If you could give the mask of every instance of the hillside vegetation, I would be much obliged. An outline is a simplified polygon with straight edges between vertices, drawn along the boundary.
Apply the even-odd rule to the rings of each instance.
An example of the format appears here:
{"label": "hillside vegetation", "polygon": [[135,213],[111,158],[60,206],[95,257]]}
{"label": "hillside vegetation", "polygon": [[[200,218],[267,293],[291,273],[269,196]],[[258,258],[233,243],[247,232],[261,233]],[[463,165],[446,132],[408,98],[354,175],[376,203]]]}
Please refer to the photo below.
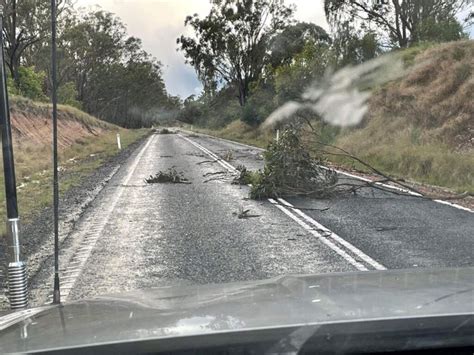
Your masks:
{"label": "hillside vegetation", "polygon": [[[20,213],[23,220],[27,220],[39,209],[50,204],[52,195],[52,129],[51,106],[47,104],[36,102],[14,95],[10,100],[13,143]],[[70,106],[58,105],[58,142],[60,157],[61,182],[60,187],[62,194],[71,187],[80,183],[82,177],[89,174],[104,162],[104,160],[118,152],[116,134],[119,133],[124,148],[147,133],[147,130],[128,130],[100,120]],[[0,190],[0,214],[5,216],[4,190],[2,186]],[[3,174],[0,175],[0,182],[3,186]]]}
{"label": "hillside vegetation", "polygon": [[[363,159],[375,167],[394,176],[449,188],[462,192],[467,191],[474,192],[474,101],[472,97],[474,90],[474,40],[465,40],[430,46],[424,45],[403,50],[402,54],[408,72],[402,79],[389,83],[375,91],[369,101],[369,110],[362,124],[355,128],[340,130],[313,122],[324,140],[342,148]],[[223,137],[265,147],[271,137],[270,133],[238,121],[234,121],[223,129],[204,131]],[[347,158],[329,157],[332,162],[351,168],[365,169]]]}
{"label": "hillside vegetation", "polygon": [[462,41],[443,44],[422,51],[415,58],[413,65],[405,77],[384,87],[376,92],[369,101],[369,114],[361,127],[347,131],[336,138],[336,144],[383,170],[400,177],[406,177],[433,184],[454,188],[459,191],[474,191],[474,101],[472,96],[474,92],[474,41]]}

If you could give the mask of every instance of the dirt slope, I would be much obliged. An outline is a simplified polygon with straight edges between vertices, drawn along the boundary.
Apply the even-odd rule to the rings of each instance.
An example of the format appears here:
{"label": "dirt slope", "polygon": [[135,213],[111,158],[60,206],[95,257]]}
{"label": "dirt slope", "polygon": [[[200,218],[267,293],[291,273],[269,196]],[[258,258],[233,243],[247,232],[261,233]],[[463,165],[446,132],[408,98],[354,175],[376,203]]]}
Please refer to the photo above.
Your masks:
{"label": "dirt slope", "polygon": [[[10,101],[12,129],[14,144],[21,149],[28,146],[41,147],[51,145],[52,124],[51,111],[51,105],[31,101],[21,97],[12,97]],[[94,136],[98,136],[107,131],[114,130],[118,130],[118,127],[100,120],[72,107],[59,105],[58,110],[58,144],[60,149],[64,149],[86,137]]]}

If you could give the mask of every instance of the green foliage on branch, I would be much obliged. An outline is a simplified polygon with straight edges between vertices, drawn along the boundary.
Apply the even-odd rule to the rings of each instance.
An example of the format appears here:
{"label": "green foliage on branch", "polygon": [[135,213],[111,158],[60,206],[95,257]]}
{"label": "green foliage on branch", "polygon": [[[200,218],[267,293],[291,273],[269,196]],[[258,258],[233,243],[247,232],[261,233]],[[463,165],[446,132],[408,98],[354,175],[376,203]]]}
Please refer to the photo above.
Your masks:
{"label": "green foliage on branch", "polygon": [[278,141],[273,141],[268,147],[264,154],[265,165],[263,171],[258,172],[258,176],[251,177],[253,183],[251,188],[250,197],[256,199],[269,198],[277,198],[289,195],[304,195],[316,197],[324,197],[332,194],[337,183],[337,174],[332,170],[324,169],[319,165],[323,162],[317,157],[312,157],[301,141],[299,132],[295,129],[285,129]]}

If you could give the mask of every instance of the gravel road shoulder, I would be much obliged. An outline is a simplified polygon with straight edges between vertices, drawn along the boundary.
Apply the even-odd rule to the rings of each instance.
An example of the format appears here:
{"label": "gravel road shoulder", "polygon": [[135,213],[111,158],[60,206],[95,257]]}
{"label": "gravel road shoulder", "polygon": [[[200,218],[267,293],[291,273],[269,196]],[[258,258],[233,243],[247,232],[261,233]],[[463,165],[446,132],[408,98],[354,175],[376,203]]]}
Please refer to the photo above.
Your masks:
{"label": "gravel road shoulder", "polygon": [[[83,179],[80,184],[69,189],[60,199],[60,241],[64,241],[74,227],[76,222],[91,203],[96,197],[122,164],[129,158],[146,139],[150,135],[146,135],[141,138],[105,161],[101,166]],[[53,213],[51,205],[33,215],[30,223],[21,224],[22,252],[26,257],[28,267],[30,288],[36,286],[39,280],[44,281],[45,271],[52,267],[53,239]],[[6,264],[5,255],[5,238],[0,238],[0,286],[2,290],[0,296],[0,309],[7,307],[7,300],[5,296],[6,288],[5,272],[4,268]],[[68,176],[69,172],[63,172],[60,176],[60,181]]]}

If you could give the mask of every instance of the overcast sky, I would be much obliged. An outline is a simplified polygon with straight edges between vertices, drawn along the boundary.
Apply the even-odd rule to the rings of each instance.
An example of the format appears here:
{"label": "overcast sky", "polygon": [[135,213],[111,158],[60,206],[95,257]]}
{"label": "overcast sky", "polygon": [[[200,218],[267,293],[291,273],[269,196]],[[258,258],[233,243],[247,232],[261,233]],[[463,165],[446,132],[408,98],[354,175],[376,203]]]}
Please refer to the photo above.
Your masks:
{"label": "overcast sky", "polygon": [[[164,78],[168,91],[174,95],[179,95],[184,98],[194,93],[200,92],[201,87],[193,68],[185,64],[183,54],[177,51],[176,38],[185,32],[184,22],[185,16],[197,13],[202,16],[206,15],[210,9],[209,0],[77,0],[76,7],[98,5],[102,8],[119,16],[127,27],[129,34],[141,38],[143,42],[144,49],[153,55],[163,63]],[[296,19],[302,21],[313,22],[327,29],[323,7],[323,0],[285,0],[289,4],[297,5]]]}

